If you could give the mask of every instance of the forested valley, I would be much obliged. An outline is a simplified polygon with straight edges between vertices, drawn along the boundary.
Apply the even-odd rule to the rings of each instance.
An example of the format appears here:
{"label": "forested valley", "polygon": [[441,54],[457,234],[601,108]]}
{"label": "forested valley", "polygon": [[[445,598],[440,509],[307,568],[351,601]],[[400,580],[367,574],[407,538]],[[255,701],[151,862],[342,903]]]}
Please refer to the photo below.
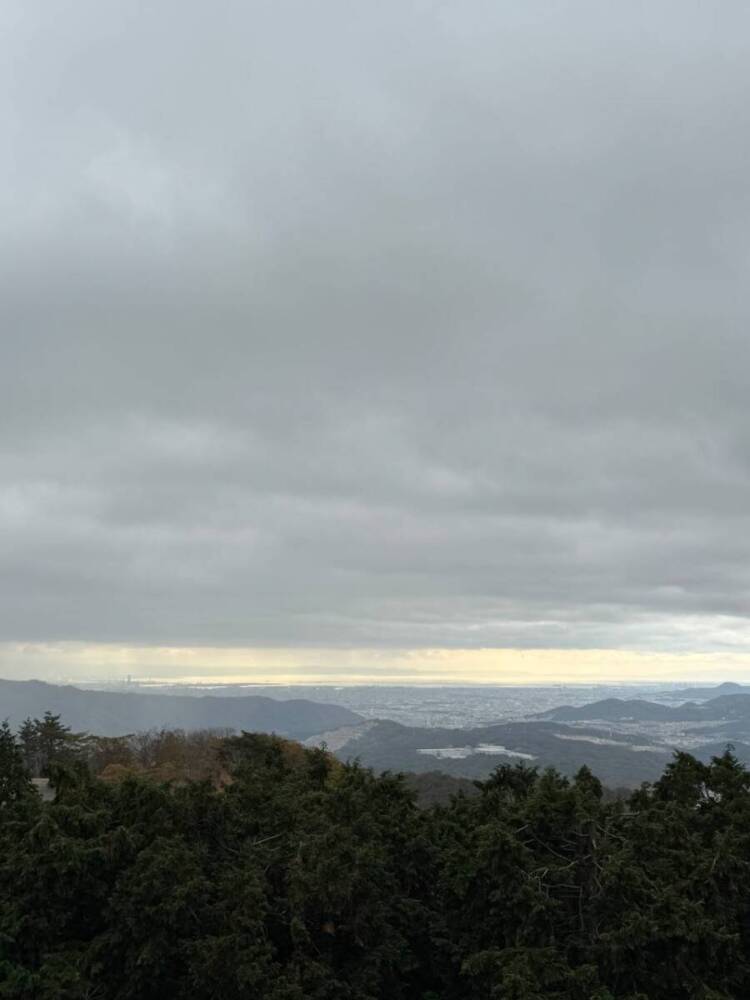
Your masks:
{"label": "forested valley", "polygon": [[[750,996],[750,775],[730,750],[706,764],[679,752],[657,781],[625,796],[611,797],[586,767],[571,780],[550,769],[505,764],[446,803],[419,807],[405,776],[373,771],[275,736],[167,733],[103,740],[72,732],[50,713],[13,731],[6,724],[0,731],[0,997],[46,1000],[236,1000],[543,1000],[723,1000]],[[47,776],[55,799],[43,802],[33,782]]]}

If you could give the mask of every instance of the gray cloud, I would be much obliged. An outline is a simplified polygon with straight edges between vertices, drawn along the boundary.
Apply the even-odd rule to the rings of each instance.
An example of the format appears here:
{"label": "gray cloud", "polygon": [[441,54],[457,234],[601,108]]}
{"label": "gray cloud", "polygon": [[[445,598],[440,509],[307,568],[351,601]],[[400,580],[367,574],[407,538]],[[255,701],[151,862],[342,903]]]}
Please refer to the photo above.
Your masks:
{"label": "gray cloud", "polygon": [[292,2],[33,5],[11,2],[2,11],[0,318],[0,640],[264,645],[717,647],[743,641],[750,591],[749,252],[750,192],[750,9],[737,2],[717,13],[699,4],[499,4]]}

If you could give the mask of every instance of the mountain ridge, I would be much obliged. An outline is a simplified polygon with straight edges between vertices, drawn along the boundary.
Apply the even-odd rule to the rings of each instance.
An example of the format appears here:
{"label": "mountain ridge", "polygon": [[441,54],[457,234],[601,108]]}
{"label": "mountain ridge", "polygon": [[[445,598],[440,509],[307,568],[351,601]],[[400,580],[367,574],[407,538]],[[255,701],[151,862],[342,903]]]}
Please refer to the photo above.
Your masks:
{"label": "mountain ridge", "polygon": [[61,715],[65,723],[73,728],[107,736],[123,735],[134,731],[164,728],[257,730],[302,739],[347,725],[359,725],[363,720],[360,715],[342,706],[299,699],[280,700],[258,695],[227,697],[212,695],[195,696],[130,692],[92,691],[70,685],[61,686],[38,680],[20,681],[0,679],[0,721],[6,718],[15,728],[27,717],[41,717],[46,710]]}
{"label": "mountain ridge", "polygon": [[645,734],[613,734],[601,728],[568,726],[562,723],[542,721],[511,721],[467,729],[409,727],[390,720],[379,720],[361,727],[353,737],[335,749],[334,753],[342,761],[357,759],[364,765],[375,770],[420,773],[437,770],[457,778],[486,779],[497,765],[505,763],[524,763],[542,768],[554,767],[572,777],[584,764],[592,769],[610,786],[633,785],[654,780],[661,774],[675,747],[668,744],[645,743]]}
{"label": "mountain ridge", "polygon": [[667,705],[642,699],[626,699],[610,698],[578,706],[564,705],[535,714],[532,718],[547,721],[567,722],[578,721],[641,722],[651,721],[670,722],[704,722],[728,720],[750,720],[750,690],[739,693],[723,694],[700,703],[689,701],[677,706]]}

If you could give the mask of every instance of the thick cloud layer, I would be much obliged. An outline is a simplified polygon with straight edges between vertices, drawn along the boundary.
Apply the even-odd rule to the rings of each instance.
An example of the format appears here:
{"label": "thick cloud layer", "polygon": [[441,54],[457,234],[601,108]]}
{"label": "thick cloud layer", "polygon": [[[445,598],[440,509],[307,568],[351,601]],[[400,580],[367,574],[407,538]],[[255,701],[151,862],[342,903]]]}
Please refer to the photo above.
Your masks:
{"label": "thick cloud layer", "polygon": [[7,1],[0,16],[1,112],[0,371],[0,641],[83,641],[197,645],[716,648],[745,643],[750,581],[750,248],[750,7],[689,4],[354,2],[93,2],[49,4]]}

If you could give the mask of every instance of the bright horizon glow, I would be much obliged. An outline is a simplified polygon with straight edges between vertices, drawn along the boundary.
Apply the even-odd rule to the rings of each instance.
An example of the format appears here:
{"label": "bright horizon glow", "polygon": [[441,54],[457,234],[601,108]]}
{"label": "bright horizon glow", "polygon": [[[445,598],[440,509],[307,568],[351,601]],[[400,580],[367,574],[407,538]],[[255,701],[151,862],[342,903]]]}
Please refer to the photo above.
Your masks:
{"label": "bright horizon glow", "polygon": [[543,685],[672,682],[676,681],[717,683],[726,680],[750,679],[750,652],[697,652],[681,653],[594,649],[429,649],[411,650],[189,647],[142,647],[131,645],[68,643],[8,643],[0,645],[0,676],[9,679],[40,679],[54,683],[84,681],[124,681],[130,674],[135,680],[191,683],[306,684],[360,685],[364,684],[439,685]]}

